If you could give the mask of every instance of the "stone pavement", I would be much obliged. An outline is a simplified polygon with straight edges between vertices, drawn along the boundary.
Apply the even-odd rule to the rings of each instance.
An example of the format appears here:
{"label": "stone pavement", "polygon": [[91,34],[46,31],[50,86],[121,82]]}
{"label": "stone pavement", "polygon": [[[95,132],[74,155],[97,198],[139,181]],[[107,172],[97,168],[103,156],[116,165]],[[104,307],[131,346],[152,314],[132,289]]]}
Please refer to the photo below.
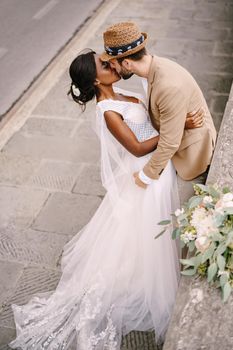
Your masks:
{"label": "stone pavement", "polygon": [[[190,70],[202,88],[213,115],[217,129],[219,127],[231,85],[233,69],[233,0],[227,0],[143,0],[109,0],[104,3],[95,16],[84,27],[32,88],[32,92],[27,93],[21,106],[12,112],[8,122],[0,133],[2,149],[0,155],[0,292],[0,350],[9,350],[7,343],[14,338],[15,332],[10,304],[25,304],[35,292],[54,290],[60,276],[59,260],[64,244],[86,224],[101,202],[105,192],[100,183],[99,170],[99,144],[90,126],[90,119],[95,107],[91,102],[84,114],[66,95],[69,85],[67,67],[80,48],[90,47],[100,52],[102,51],[102,32],[108,25],[118,21],[131,20],[136,21],[143,31],[147,31],[149,35],[148,47],[151,52],[174,59]],[[154,349],[153,340],[146,342],[144,338],[139,336],[137,342],[129,336],[124,342],[123,349]],[[139,90],[138,78],[134,78],[119,84],[131,90]]]}

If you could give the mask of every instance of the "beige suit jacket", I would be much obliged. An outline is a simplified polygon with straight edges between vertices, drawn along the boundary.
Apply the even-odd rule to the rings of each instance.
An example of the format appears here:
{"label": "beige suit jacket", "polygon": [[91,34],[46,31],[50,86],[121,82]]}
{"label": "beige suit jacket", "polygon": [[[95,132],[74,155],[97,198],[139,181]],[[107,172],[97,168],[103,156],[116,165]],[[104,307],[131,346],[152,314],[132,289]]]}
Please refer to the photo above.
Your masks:
{"label": "beige suit jacket", "polygon": [[[176,63],[168,59],[156,56],[153,56],[148,78],[147,104],[152,124],[160,132],[160,139],[157,148],[153,153],[151,158],[145,166],[143,170],[146,175],[153,179],[158,179],[170,158],[171,158],[177,172],[182,179],[187,180],[193,179],[205,171],[210,163],[216,140],[216,132],[213,121],[204,97],[197,83],[188,71]],[[187,113],[197,110],[203,106],[205,110],[205,116],[204,125],[200,128],[184,130],[186,117]]]}

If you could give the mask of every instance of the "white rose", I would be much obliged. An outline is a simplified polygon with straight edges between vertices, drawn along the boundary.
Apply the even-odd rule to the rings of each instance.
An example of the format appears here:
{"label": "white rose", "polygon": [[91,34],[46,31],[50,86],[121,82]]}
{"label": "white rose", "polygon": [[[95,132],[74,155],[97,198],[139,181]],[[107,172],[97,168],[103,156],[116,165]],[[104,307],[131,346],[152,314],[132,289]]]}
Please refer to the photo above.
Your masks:
{"label": "white rose", "polygon": [[203,236],[207,236],[211,233],[219,231],[218,230],[214,222],[214,217],[211,215],[209,215],[204,218],[204,219],[200,221],[196,228],[198,237]]}
{"label": "white rose", "polygon": [[231,200],[230,201],[231,197],[232,196],[225,196],[228,195],[233,195],[230,193],[225,194],[222,198],[223,199],[218,200],[218,201],[215,205],[215,210],[218,212],[223,213],[223,209],[229,207],[233,207],[233,199]]}
{"label": "white rose", "polygon": [[205,196],[203,199],[203,203],[206,204],[212,203],[213,202],[213,198],[210,196]]}
{"label": "white rose", "polygon": [[197,228],[202,220],[204,220],[207,214],[207,212],[204,207],[203,209],[202,207],[200,208],[196,208],[193,212],[192,214],[191,225],[195,227],[196,228]]}
{"label": "white rose", "polygon": [[177,209],[175,212],[175,216],[177,217],[182,214],[184,213],[184,208],[180,209]]}
{"label": "white rose", "polygon": [[207,250],[211,242],[208,238],[209,237],[202,236],[200,237],[195,240],[195,245],[197,249],[203,253],[204,252]]}
{"label": "white rose", "polygon": [[232,203],[233,199],[233,194],[229,192],[229,193],[224,194],[222,198],[223,201],[226,202],[230,202],[231,201]]}
{"label": "white rose", "polygon": [[233,207],[233,201],[226,201],[228,202],[224,202],[223,206],[225,207],[223,208],[232,207]]}
{"label": "white rose", "polygon": [[215,205],[215,212],[216,212],[222,215],[224,214],[224,212],[223,208],[224,208],[223,204],[224,204],[221,198],[220,201],[219,199]]}

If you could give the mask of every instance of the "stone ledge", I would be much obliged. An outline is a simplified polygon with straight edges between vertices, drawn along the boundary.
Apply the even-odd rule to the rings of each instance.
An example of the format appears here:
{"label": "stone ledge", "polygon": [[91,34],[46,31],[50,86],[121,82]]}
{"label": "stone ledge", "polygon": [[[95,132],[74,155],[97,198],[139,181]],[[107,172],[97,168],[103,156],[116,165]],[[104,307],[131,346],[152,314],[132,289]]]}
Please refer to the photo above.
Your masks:
{"label": "stone ledge", "polygon": [[[232,317],[233,307],[233,299],[232,295],[224,305],[220,297],[220,291],[210,287],[206,280],[198,276],[193,278],[182,276],[180,282],[175,305],[163,348],[163,350],[195,350],[199,349],[206,350],[228,350],[233,349]],[[233,156],[232,151],[233,143],[232,139],[233,125],[232,121],[233,115],[233,83],[230,94],[225,110],[217,141],[215,152],[207,179],[207,183],[212,183],[217,182],[222,185],[227,184],[233,189],[233,171],[232,167],[233,161]]]}

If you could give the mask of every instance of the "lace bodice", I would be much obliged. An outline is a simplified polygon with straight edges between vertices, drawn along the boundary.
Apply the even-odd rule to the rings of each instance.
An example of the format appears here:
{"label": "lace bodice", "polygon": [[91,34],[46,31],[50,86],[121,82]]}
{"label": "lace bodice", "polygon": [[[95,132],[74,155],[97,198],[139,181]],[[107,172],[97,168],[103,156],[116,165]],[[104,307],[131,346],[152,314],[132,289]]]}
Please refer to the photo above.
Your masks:
{"label": "lace bodice", "polygon": [[149,116],[143,103],[140,100],[140,103],[136,103],[132,102],[108,99],[97,103],[103,113],[108,110],[112,110],[118,113],[123,117],[124,121],[129,127],[133,132],[139,141],[143,141],[155,136],[159,134],[154,128],[151,123]]}

